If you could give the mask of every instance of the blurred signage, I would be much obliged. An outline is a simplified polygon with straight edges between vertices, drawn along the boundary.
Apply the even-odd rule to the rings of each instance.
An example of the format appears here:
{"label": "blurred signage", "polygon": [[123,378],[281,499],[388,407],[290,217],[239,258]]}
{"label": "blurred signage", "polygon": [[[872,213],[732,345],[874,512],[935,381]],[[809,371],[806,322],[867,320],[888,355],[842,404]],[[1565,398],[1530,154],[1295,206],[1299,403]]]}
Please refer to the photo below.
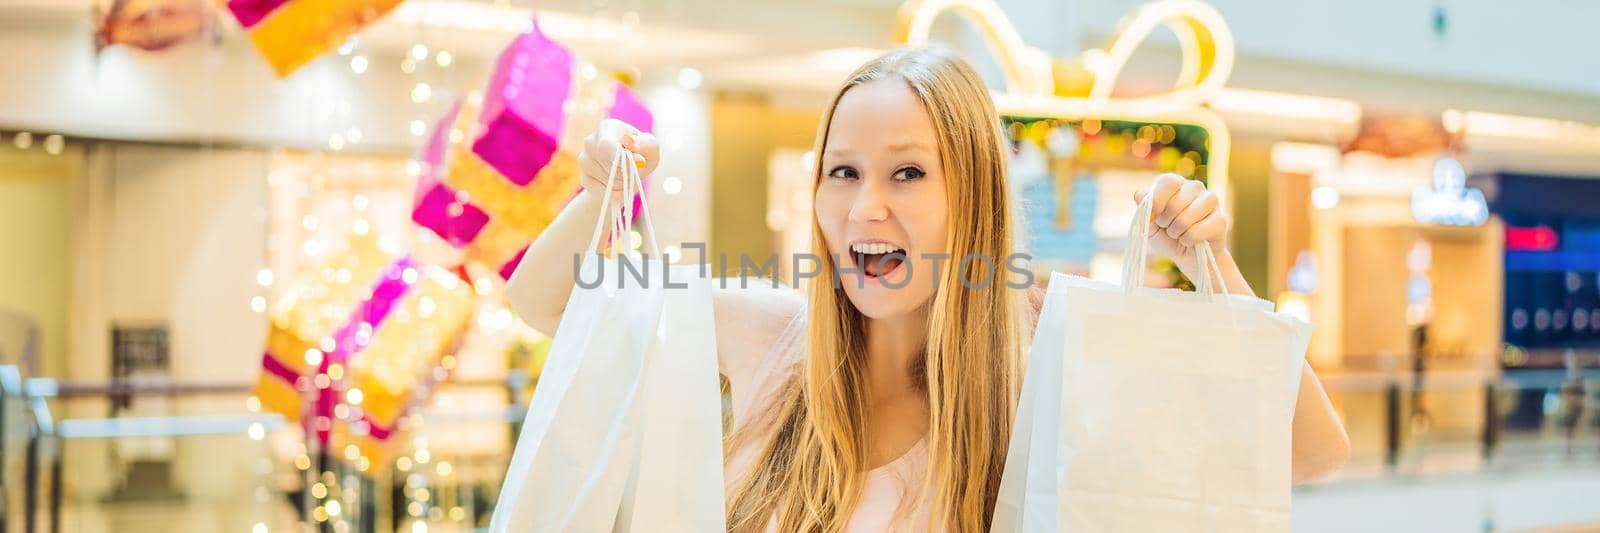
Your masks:
{"label": "blurred signage", "polygon": [[1505,233],[1505,250],[1510,251],[1554,251],[1559,245],[1560,240],[1558,234],[1551,226],[1541,225],[1530,227],[1521,227],[1507,225]]}
{"label": "blurred signage", "polygon": [[1451,157],[1444,157],[1434,163],[1432,185],[1420,187],[1413,192],[1411,204],[1413,217],[1420,223],[1459,226],[1475,226],[1484,224],[1488,218],[1489,210],[1483,193],[1478,189],[1466,187],[1465,172],[1459,161]]}

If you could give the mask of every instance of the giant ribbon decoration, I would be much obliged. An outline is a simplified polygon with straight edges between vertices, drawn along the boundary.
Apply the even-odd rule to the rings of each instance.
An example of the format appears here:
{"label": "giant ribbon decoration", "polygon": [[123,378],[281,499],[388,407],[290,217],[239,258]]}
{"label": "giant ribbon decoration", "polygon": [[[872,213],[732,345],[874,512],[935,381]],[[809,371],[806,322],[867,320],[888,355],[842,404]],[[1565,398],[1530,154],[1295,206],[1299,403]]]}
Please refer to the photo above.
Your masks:
{"label": "giant ribbon decoration", "polygon": [[[926,44],[935,18],[950,10],[968,19],[992,46],[1007,88],[992,95],[999,113],[1009,116],[1069,119],[1093,119],[1194,125],[1207,131],[1211,142],[1208,152],[1208,188],[1226,197],[1230,132],[1219,115],[1204,105],[1221,90],[1233,68],[1234,46],[1231,34],[1219,13],[1205,3],[1193,0],[1162,0],[1145,5],[1121,24],[1103,58],[1086,66],[1092,80],[1087,88],[1072,85],[1065,73],[1081,66],[1070,60],[1053,62],[1047,53],[1025,44],[1001,9],[991,0],[909,0],[900,7],[896,41],[908,45]],[[1174,88],[1159,94],[1128,98],[1114,98],[1111,93],[1126,61],[1158,25],[1165,25],[1177,35],[1184,61]]]}

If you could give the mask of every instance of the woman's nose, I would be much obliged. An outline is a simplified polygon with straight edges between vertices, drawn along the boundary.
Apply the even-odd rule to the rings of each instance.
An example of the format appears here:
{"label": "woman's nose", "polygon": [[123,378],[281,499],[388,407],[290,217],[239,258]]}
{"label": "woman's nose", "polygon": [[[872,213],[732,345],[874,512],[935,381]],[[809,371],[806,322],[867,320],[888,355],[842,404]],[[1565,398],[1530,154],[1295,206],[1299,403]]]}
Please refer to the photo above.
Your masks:
{"label": "woman's nose", "polygon": [[849,216],[850,220],[854,222],[866,222],[881,221],[887,218],[889,210],[882,185],[873,180],[863,179],[861,185],[857,190],[855,194]]}

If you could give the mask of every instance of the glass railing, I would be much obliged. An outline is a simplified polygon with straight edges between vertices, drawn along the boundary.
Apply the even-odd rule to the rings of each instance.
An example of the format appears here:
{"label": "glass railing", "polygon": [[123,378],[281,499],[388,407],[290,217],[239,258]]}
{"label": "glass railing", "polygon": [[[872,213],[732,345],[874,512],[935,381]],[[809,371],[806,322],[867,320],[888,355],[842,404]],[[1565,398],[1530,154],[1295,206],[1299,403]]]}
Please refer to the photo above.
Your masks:
{"label": "glass railing", "polygon": [[[65,382],[22,376],[14,366],[0,366],[0,533],[58,531],[225,531],[432,532],[480,530],[487,525],[528,398],[528,379],[443,385],[413,418],[413,426],[384,458],[360,456],[347,449],[324,449],[281,416],[252,411],[250,384],[158,382],[118,385]],[[1311,492],[1377,480],[1410,480],[1534,469],[1600,467],[1600,368],[1519,372],[1489,381],[1469,375],[1429,374],[1420,379],[1408,374],[1337,375],[1327,378],[1330,393],[1349,427],[1355,456],[1338,475],[1300,490]]]}
{"label": "glass railing", "polygon": [[1488,373],[1475,371],[1381,372],[1324,375],[1322,380],[1347,427],[1352,446],[1352,459],[1324,484],[1381,478],[1407,478],[1579,465],[1600,466],[1600,363],[1600,357],[1588,366],[1572,365],[1564,369],[1517,370],[1486,377]]}

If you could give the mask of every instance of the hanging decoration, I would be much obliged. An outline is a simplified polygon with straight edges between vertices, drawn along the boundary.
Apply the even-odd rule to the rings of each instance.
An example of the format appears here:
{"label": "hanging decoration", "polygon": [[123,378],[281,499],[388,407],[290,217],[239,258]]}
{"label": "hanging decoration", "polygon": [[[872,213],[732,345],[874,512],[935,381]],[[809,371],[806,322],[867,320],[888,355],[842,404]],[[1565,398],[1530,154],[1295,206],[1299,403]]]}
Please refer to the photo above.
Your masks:
{"label": "hanging decoration", "polygon": [[1363,113],[1357,132],[1343,143],[1342,151],[1346,153],[1361,151],[1377,154],[1390,158],[1398,158],[1447,152],[1460,147],[1459,138],[1447,129],[1441,116],[1432,116],[1421,114],[1387,113]]}
{"label": "hanging decoration", "polygon": [[[355,252],[338,255],[311,278],[298,284],[285,298],[272,319],[256,393],[262,408],[303,424],[324,449],[343,450],[349,461],[380,460],[388,455],[388,445],[400,427],[402,414],[415,398],[418,389],[427,387],[442,357],[454,348],[473,314],[475,301],[470,287],[451,272],[422,264],[408,256],[387,263],[374,273],[373,265],[381,263],[381,252]],[[364,284],[348,282],[358,274],[375,282]]]}
{"label": "hanging decoration", "polygon": [[349,37],[382,17],[399,5],[404,0],[228,0],[227,7],[234,17],[248,32],[251,40],[257,50],[269,63],[280,78],[286,77],[313,59],[337,47]]}
{"label": "hanging decoration", "polygon": [[96,1],[93,17],[95,24],[95,49],[97,53],[112,45],[124,45],[148,51],[160,51],[188,41],[216,36],[216,15],[210,2],[206,0],[111,0],[108,7]]}
{"label": "hanging decoration", "polygon": [[648,132],[654,126],[651,114],[626,87],[611,77],[600,75],[597,68],[544,36],[534,23],[501,54],[483,97],[456,104],[436,125],[421,155],[423,167],[412,219],[465,253],[465,261],[510,277],[527,245],[552,221],[559,210],[581,188],[576,152],[584,136],[606,117],[618,118]]}

